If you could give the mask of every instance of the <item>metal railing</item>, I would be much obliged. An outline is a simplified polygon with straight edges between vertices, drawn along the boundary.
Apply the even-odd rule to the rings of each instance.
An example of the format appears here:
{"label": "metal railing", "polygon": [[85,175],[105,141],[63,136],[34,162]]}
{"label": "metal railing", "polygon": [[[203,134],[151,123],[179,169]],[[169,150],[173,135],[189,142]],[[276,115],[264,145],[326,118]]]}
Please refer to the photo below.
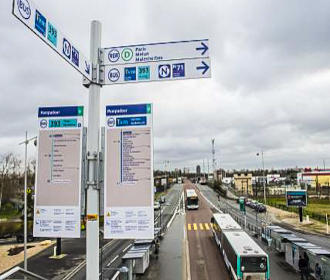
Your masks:
{"label": "metal railing", "polygon": [[0,280],[9,279],[16,279],[14,280],[21,279],[42,280],[47,280],[47,279],[29,271],[22,268],[18,266],[15,267],[6,272],[1,275],[0,276]]}

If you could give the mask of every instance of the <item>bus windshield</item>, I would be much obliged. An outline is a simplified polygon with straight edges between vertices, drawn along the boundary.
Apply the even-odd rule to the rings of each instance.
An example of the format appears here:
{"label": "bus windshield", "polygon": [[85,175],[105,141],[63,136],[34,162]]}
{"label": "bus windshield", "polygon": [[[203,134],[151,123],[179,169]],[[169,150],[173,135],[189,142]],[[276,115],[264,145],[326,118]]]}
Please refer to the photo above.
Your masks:
{"label": "bus windshield", "polygon": [[198,205],[198,197],[188,197],[187,199],[187,203],[190,205]]}
{"label": "bus windshield", "polygon": [[242,257],[241,262],[241,269],[243,273],[246,272],[266,272],[267,270],[267,258],[263,256],[259,256],[261,257]]}

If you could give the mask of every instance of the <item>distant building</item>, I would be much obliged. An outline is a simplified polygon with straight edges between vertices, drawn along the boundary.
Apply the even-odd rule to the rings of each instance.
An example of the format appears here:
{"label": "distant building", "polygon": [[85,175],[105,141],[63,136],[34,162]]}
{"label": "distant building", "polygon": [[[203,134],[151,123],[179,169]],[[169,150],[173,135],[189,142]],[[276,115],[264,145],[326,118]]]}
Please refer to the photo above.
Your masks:
{"label": "distant building", "polygon": [[305,169],[303,172],[297,173],[297,181],[298,185],[302,183],[305,184],[313,189],[315,189],[318,187],[329,187],[330,183],[330,170],[328,169],[323,170],[315,169],[314,170],[310,169]]}
{"label": "distant building", "polygon": [[200,165],[197,165],[196,168],[196,172],[197,176],[200,176],[201,172],[201,168]]}
{"label": "distant building", "polygon": [[237,173],[235,174],[234,175],[234,180],[235,188],[238,193],[238,194],[245,195],[253,195],[252,180],[252,174],[250,173]]}
{"label": "distant building", "polygon": [[218,170],[214,170],[213,175],[215,180],[218,181],[222,181],[225,176],[226,175],[225,170],[221,169],[216,169]]}
{"label": "distant building", "polygon": [[226,177],[222,178],[222,183],[226,185],[230,185],[234,180],[234,178],[230,177]]}
{"label": "distant building", "polygon": [[267,184],[275,184],[279,182],[280,178],[280,174],[267,174]]}

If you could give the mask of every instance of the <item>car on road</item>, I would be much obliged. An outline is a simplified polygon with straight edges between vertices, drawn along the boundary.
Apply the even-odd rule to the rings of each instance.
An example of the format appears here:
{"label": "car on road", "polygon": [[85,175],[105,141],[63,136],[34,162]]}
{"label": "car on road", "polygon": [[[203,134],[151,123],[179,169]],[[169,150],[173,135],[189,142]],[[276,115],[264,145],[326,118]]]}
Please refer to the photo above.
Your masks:
{"label": "car on road", "polygon": [[267,211],[267,209],[265,205],[261,203],[257,203],[254,209],[256,209],[254,210],[260,213],[263,213]]}
{"label": "car on road", "polygon": [[155,211],[160,210],[160,203],[156,201],[154,203],[154,209]]}

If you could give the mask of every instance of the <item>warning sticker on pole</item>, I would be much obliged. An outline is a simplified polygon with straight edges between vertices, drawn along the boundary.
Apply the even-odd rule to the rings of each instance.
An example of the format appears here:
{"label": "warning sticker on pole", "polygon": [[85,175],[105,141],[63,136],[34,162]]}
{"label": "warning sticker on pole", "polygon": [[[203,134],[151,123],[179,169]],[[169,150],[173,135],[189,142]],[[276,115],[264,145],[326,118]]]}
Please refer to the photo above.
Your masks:
{"label": "warning sticker on pole", "polygon": [[35,237],[80,237],[80,220],[81,190],[82,140],[83,118],[83,107],[53,107],[39,108],[39,123],[38,154],[34,221],[34,225],[33,229]]}
{"label": "warning sticker on pole", "polygon": [[106,107],[106,133],[105,156],[105,174],[104,217],[105,221],[104,226],[104,234],[105,238],[118,239],[145,239],[154,238],[153,184],[153,176],[152,109],[152,104],[140,104],[136,105],[118,105]]}

